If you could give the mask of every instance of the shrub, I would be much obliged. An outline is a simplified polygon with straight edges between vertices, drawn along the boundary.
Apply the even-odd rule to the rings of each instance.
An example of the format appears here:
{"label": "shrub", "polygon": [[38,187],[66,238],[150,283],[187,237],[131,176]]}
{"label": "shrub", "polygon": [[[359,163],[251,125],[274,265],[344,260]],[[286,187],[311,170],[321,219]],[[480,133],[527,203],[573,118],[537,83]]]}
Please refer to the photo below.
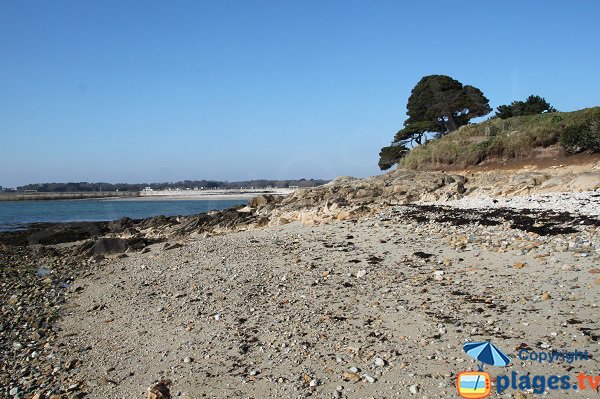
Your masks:
{"label": "shrub", "polygon": [[474,165],[490,159],[505,159],[530,157],[537,148],[542,148],[557,144],[561,144],[571,153],[587,150],[600,152],[600,106],[572,112],[546,113],[514,117],[506,119],[497,118],[477,124],[468,125],[437,140],[431,141],[424,145],[411,149],[399,162],[402,167],[413,169],[429,168],[447,165],[458,165],[467,166]]}
{"label": "shrub", "polygon": [[595,152],[600,152],[600,119],[594,119],[587,123],[569,126],[565,128],[561,135],[560,142],[567,152],[571,153],[575,153],[588,150]]}

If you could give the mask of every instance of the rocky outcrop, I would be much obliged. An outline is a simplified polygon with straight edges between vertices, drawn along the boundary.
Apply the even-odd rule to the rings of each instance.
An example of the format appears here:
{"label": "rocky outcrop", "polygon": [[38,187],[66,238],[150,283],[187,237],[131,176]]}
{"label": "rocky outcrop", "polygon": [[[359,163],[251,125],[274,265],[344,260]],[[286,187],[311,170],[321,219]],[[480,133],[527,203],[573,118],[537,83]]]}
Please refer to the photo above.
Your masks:
{"label": "rocky outcrop", "polygon": [[455,200],[468,196],[510,196],[557,191],[588,191],[600,189],[600,168],[597,164],[583,167],[555,167],[547,169],[526,168],[519,170],[506,170],[479,172],[445,173],[440,171],[432,172],[404,170],[397,170],[386,174],[365,179],[357,179],[349,177],[340,177],[325,185],[309,189],[300,189],[278,202],[258,197],[249,202],[249,209],[252,213],[268,220],[268,224],[284,224],[296,221],[307,223],[318,223],[336,220],[348,220],[375,213],[391,205],[399,205],[417,202],[448,201]]}
{"label": "rocky outcrop", "polygon": [[309,224],[315,224],[341,220],[351,220],[376,213],[392,205],[403,205],[418,202],[439,202],[458,200],[464,197],[491,196],[510,196],[557,191],[587,191],[600,189],[600,163],[583,167],[554,167],[546,169],[526,168],[520,170],[449,173],[441,171],[427,171],[398,170],[374,177],[363,179],[340,177],[323,186],[299,189],[287,196],[262,195],[251,199],[247,205],[198,215],[166,217],[160,216],[139,220],[124,218],[111,222],[74,223],[34,225],[30,230],[0,234],[0,241],[12,245],[43,245],[82,242],[73,248],[73,253],[99,257],[119,255],[134,250],[140,250],[150,244],[176,238],[198,235],[211,235],[272,225],[280,225],[297,221]]}

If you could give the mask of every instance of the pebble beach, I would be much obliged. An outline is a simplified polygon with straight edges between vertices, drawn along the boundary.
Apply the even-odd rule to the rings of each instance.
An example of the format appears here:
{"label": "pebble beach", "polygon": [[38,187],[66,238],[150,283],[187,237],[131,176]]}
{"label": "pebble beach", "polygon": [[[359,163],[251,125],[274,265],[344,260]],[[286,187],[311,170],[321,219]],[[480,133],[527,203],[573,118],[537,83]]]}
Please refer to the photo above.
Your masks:
{"label": "pebble beach", "polygon": [[[455,398],[457,376],[462,371],[477,370],[477,363],[462,350],[464,343],[492,340],[514,361],[506,368],[489,372],[524,375],[576,375],[598,372],[600,355],[598,322],[600,283],[599,197],[594,189],[579,193],[534,193],[518,196],[454,196],[463,186],[432,174],[439,199],[431,201],[432,191],[424,191],[419,202],[392,205],[387,196],[367,197],[356,195],[357,190],[378,190],[378,181],[342,180],[326,187],[296,193],[294,198],[259,197],[244,208],[182,218],[156,218],[141,222],[122,221],[108,225],[111,238],[101,242],[94,238],[56,245],[2,246],[3,262],[21,266],[3,269],[1,346],[5,355],[0,376],[3,396],[25,398],[132,398],[311,398]],[[542,363],[518,358],[520,351],[587,351],[591,356],[586,361]],[[137,245],[111,253],[107,245],[127,239]],[[509,390],[495,397],[527,398],[532,392]],[[569,391],[569,397],[595,397],[584,391]],[[348,200],[331,200],[328,191],[338,196],[346,191]],[[546,398],[559,397],[560,391],[547,391]],[[326,206],[303,205],[309,200]],[[45,232],[46,241],[56,236]],[[40,259],[46,267],[40,273]]]}

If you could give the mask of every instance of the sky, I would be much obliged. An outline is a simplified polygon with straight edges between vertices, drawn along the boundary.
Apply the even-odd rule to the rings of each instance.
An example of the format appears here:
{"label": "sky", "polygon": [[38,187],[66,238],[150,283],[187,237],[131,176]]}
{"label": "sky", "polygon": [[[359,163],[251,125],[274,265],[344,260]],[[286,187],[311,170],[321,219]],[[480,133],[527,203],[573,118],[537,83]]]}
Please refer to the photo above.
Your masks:
{"label": "sky", "polygon": [[214,179],[219,180],[329,178],[344,175],[363,177],[381,173],[377,166],[379,148],[388,145],[406,118],[406,103],[412,88],[425,75],[444,74],[481,89],[493,107],[538,93],[563,112],[600,105],[600,23],[600,2],[594,0],[564,1],[355,1],[351,0],[221,1],[128,1],[0,0],[0,186],[12,187],[28,183],[80,181],[99,182],[162,182],[189,179]]}

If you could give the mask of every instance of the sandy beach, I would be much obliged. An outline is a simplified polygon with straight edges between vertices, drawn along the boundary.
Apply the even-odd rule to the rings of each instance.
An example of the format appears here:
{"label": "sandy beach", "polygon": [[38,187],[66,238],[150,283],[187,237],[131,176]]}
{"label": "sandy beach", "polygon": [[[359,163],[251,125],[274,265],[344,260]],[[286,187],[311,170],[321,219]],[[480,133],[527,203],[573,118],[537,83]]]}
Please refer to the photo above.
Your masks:
{"label": "sandy beach", "polygon": [[[464,343],[490,340],[514,360],[505,368],[485,366],[492,376],[566,376],[576,382],[579,374],[596,375],[599,365],[600,223],[600,172],[595,164],[587,166],[457,174],[400,170],[367,179],[343,177],[318,188],[296,190],[288,196],[263,195],[250,199],[247,205],[204,214],[78,224],[51,224],[0,235],[0,260],[9,267],[2,269],[2,318],[8,322],[0,332],[0,344],[4,353],[0,377],[3,393],[21,397],[166,398],[308,398],[456,398],[456,379],[459,372],[477,370],[478,364],[463,351]],[[589,359],[548,363],[519,358],[523,353],[588,351]],[[510,388],[491,397],[529,398],[534,390]],[[591,398],[597,393],[569,388],[568,397]],[[564,398],[565,390],[547,390],[545,398]],[[159,387],[171,390],[168,397],[147,391]],[[169,387],[154,384],[169,380]]]}
{"label": "sandy beach", "polygon": [[406,216],[407,208],[399,207],[369,218],[310,227],[298,223],[201,239],[185,239],[180,247],[165,252],[158,243],[147,252],[102,264],[72,286],[60,326],[59,345],[87,349],[76,354],[77,374],[94,397],[145,397],[147,387],[155,380],[170,378],[175,397],[245,398],[320,397],[371,398],[411,397],[444,398],[455,396],[454,380],[458,372],[477,368],[461,349],[464,342],[492,339],[514,358],[517,348],[525,346],[537,350],[589,350],[594,356],[587,362],[547,364],[516,361],[506,373],[576,374],[598,370],[600,355],[597,338],[597,323],[600,289],[597,278],[599,256],[597,227],[584,225],[577,233],[542,236],[503,226],[484,226],[473,223],[457,226],[447,223],[417,223]]}
{"label": "sandy beach", "polygon": [[121,198],[118,200],[179,200],[206,200],[249,199],[261,195],[271,195],[284,196],[293,193],[296,189],[284,188],[275,188],[271,189],[251,189],[229,190],[179,190],[141,191],[139,197],[133,198]]}

